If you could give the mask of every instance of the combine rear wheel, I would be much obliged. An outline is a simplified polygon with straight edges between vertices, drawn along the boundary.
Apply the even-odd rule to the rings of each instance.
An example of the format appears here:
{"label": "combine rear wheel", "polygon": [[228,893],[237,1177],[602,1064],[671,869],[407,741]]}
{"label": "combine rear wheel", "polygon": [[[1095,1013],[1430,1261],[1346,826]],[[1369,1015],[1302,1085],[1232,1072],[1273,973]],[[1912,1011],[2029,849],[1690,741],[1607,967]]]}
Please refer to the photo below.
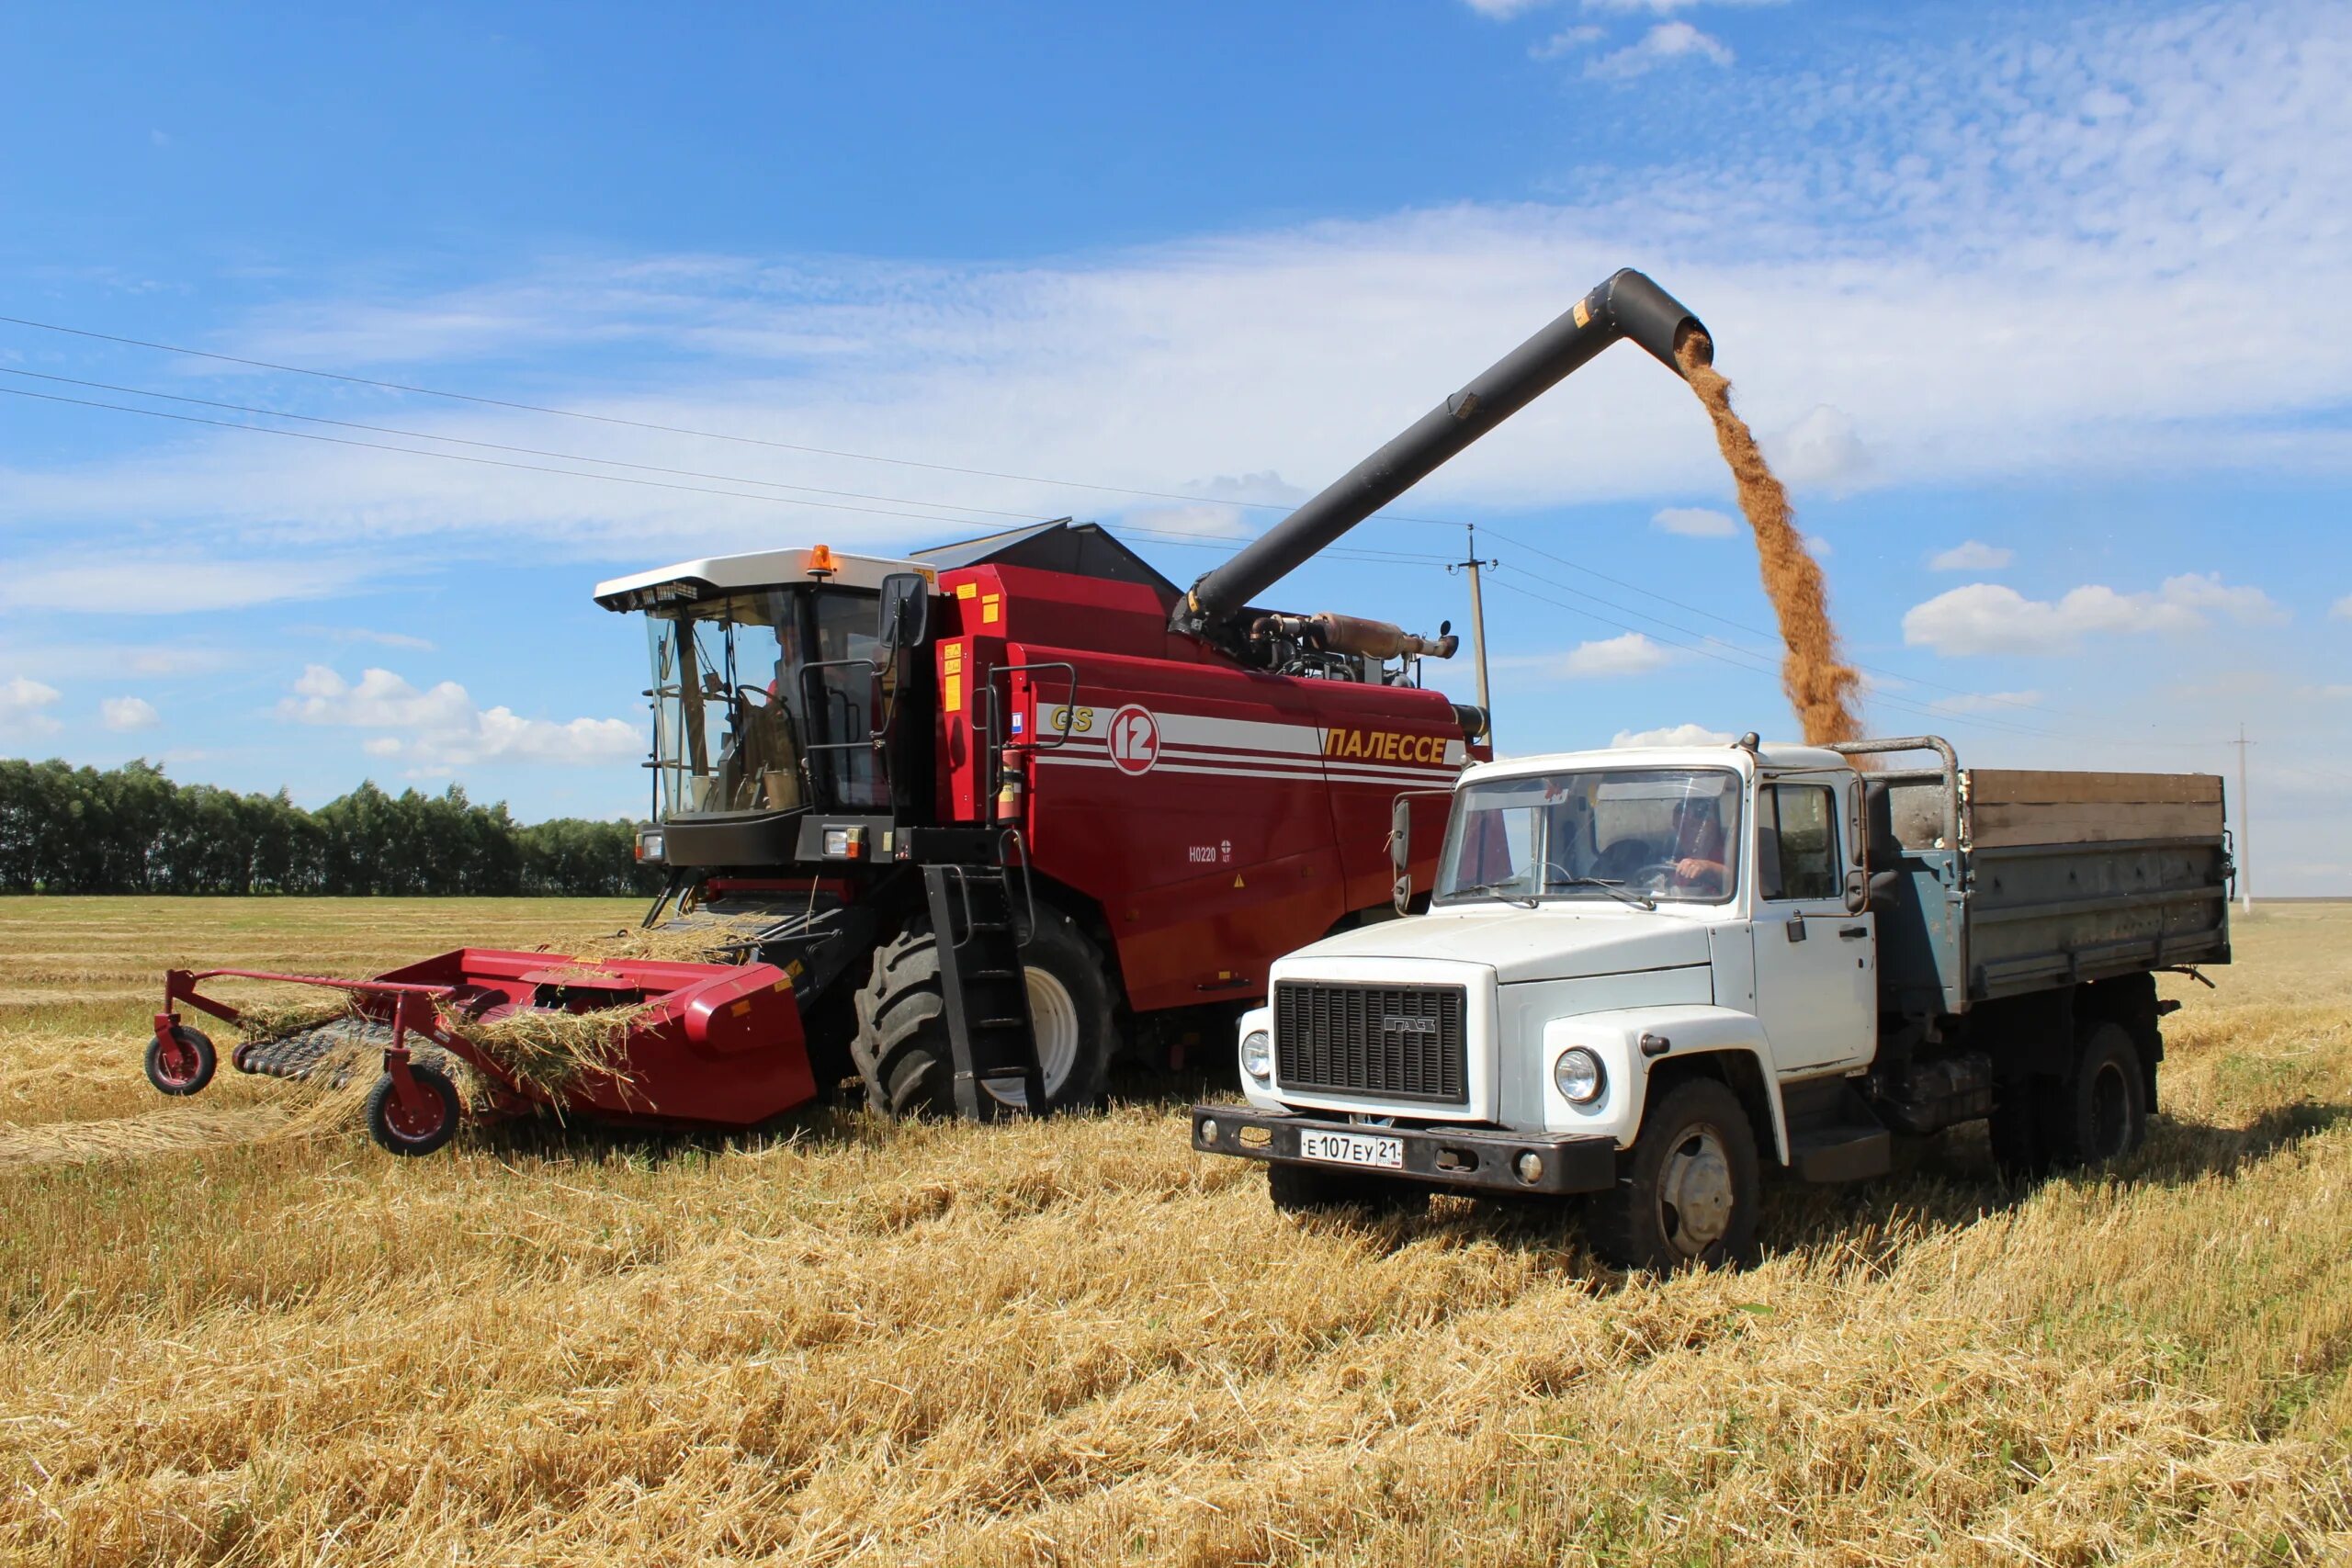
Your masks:
{"label": "combine rear wheel", "polygon": [[167,1096],[195,1095],[209,1084],[217,1069],[217,1055],[211,1040],[201,1032],[176,1023],[171,1027],[169,1043],[160,1036],[151,1040],[146,1052],[145,1070],[152,1086]]}
{"label": "combine rear wheel", "polygon": [[[857,1028],[851,1050],[873,1108],[897,1117],[955,1114],[950,1053],[936,939],[927,920],[919,920],[876,953],[871,976],[856,996]],[[1102,1091],[1113,1049],[1112,988],[1099,951],[1067,916],[1040,905],[1035,932],[1022,953],[1047,1100],[1055,1110],[1090,1105]],[[1018,1085],[990,1089],[1004,1103],[1020,1108],[1026,1098]]]}

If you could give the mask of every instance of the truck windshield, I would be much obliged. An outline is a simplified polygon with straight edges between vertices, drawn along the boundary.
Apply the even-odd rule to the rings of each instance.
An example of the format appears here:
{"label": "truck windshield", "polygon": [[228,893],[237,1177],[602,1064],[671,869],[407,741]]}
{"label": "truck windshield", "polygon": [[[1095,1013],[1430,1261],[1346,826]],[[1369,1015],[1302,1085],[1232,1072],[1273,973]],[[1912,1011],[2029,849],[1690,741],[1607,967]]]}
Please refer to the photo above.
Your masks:
{"label": "truck windshield", "polygon": [[1647,769],[1567,772],[1475,784],[1459,792],[1451,815],[1433,899],[1442,905],[1493,898],[1606,898],[1620,891],[1661,900],[1717,903],[1728,898],[1736,881],[1740,775],[1728,769]]}
{"label": "truck windshield", "polygon": [[875,657],[876,595],[837,588],[778,588],[667,604],[649,613],[655,727],[653,805],[656,816],[739,811],[787,810],[816,804],[829,809],[885,809],[888,793],[869,739],[880,718],[881,686],[868,662]]}

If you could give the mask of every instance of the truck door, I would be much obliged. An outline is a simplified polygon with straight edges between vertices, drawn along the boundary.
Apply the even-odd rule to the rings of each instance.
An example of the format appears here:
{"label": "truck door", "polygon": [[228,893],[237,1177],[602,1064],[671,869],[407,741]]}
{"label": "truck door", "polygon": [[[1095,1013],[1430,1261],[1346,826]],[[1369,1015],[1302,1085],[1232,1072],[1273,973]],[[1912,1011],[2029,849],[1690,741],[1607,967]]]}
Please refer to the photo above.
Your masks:
{"label": "truck door", "polygon": [[1875,954],[1871,915],[1847,913],[1843,891],[1845,818],[1838,787],[1829,780],[1799,778],[1758,785],[1756,830],[1754,953],[1757,1011],[1772,1047],[1777,1067],[1783,1073],[1867,1061],[1875,1050],[1877,1022]]}

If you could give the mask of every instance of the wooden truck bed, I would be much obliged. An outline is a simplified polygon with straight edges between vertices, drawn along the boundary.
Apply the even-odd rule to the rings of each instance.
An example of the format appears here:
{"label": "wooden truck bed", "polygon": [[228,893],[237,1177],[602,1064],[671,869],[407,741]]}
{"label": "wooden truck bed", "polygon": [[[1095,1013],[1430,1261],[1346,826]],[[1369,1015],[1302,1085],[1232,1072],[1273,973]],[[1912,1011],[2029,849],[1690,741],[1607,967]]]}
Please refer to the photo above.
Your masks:
{"label": "wooden truck bed", "polygon": [[1937,742],[1942,769],[1867,772],[1871,870],[1902,873],[1896,903],[1879,916],[1881,991],[1891,1009],[1908,1014],[1961,1013],[1976,1002],[2154,968],[2228,962],[2227,898],[2231,874],[2222,781],[2214,775],[1959,769],[1948,747]]}

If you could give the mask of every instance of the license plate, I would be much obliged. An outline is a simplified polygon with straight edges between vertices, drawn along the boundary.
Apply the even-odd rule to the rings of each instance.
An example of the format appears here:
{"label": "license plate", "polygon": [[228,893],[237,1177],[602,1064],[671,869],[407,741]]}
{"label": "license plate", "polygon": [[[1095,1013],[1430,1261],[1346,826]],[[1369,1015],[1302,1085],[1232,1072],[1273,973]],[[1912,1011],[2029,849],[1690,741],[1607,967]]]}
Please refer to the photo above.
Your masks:
{"label": "license plate", "polygon": [[1401,1169],[1403,1144],[1400,1138],[1367,1136],[1346,1133],[1306,1130],[1300,1134],[1300,1154],[1303,1158],[1328,1163],[1379,1168]]}

